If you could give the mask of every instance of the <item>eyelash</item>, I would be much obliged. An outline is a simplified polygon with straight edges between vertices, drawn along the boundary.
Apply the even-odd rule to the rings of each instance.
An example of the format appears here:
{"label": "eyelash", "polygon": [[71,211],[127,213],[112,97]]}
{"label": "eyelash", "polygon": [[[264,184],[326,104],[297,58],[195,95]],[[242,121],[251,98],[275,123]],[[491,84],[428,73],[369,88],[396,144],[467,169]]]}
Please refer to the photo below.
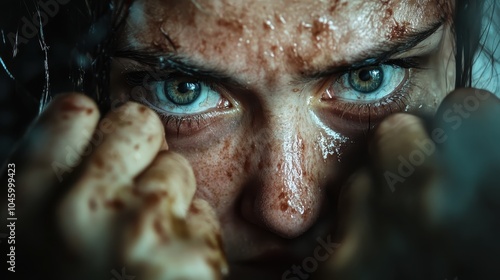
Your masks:
{"label": "eyelash", "polygon": [[[389,113],[393,113],[393,111],[403,111],[407,105],[410,89],[414,86],[409,75],[404,83],[400,88],[379,100],[373,103],[356,104],[352,102],[338,101],[336,106],[338,111],[342,112],[341,119],[343,118],[345,113],[349,111],[355,111],[361,121],[361,114],[363,110],[368,110],[368,131],[372,126],[371,122],[372,118],[372,110],[379,109]],[[223,88],[209,80],[194,77],[174,71],[167,70],[164,72],[158,71],[145,71],[141,69],[136,69],[124,73],[125,80],[130,87],[143,86],[147,85],[149,89],[148,83],[163,81],[175,78],[184,77],[193,78],[200,82],[205,83],[214,90],[219,91]],[[322,92],[339,78],[352,72],[366,67],[386,65],[386,66],[399,67],[407,71],[411,69],[420,70],[425,68],[421,68],[421,60],[417,57],[406,58],[390,60],[384,62],[371,65],[348,69],[337,74],[335,78],[328,78],[323,84],[321,91]],[[170,123],[175,122],[176,129],[178,137],[182,125],[192,126],[194,124],[200,125],[200,123],[210,118],[213,112],[206,112],[193,115],[182,115],[166,114],[153,106],[149,106],[156,111],[166,126]],[[149,103],[143,98],[136,98],[135,101],[143,103]],[[155,78],[150,74],[154,73]],[[224,92],[220,94],[224,97]],[[395,109],[394,105],[399,107]]]}
{"label": "eyelash", "polygon": [[[401,84],[400,88],[390,93],[390,94],[375,102],[365,103],[356,103],[339,100],[335,100],[334,113],[340,113],[340,119],[344,119],[346,113],[358,116],[359,124],[367,123],[368,125],[366,131],[369,131],[378,120],[386,116],[395,112],[401,112],[405,110],[409,103],[409,94],[416,85],[412,81],[412,76],[420,70],[426,70],[422,65],[422,58],[418,57],[410,57],[406,58],[390,60],[376,64],[352,68],[327,79],[323,82],[319,91],[323,92],[345,75],[349,75],[350,72],[358,70],[367,67],[379,66],[383,65],[395,67],[399,67],[407,71],[407,76],[405,81]],[[364,118],[362,116],[363,111],[368,111],[368,116]],[[379,114],[382,110],[383,114]]]}

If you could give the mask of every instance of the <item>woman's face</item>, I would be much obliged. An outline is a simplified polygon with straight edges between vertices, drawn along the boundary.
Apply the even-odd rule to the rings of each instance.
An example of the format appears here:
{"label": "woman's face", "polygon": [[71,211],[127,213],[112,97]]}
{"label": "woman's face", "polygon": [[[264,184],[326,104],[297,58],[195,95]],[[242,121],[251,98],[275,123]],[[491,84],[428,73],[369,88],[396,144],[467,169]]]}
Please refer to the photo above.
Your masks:
{"label": "woman's face", "polygon": [[112,99],[142,101],[163,117],[169,148],[185,156],[193,167],[198,183],[197,196],[205,199],[214,207],[220,219],[225,250],[234,272],[248,273],[273,261],[280,273],[312,254],[320,236],[326,242],[335,240],[335,227],[339,219],[338,202],[342,185],[365,142],[369,131],[386,115],[400,111],[432,114],[439,103],[454,86],[453,40],[450,31],[451,1],[422,0],[418,1],[360,1],[346,0],[272,1],[204,0],[191,1],[137,0],[133,4],[123,30],[118,36],[118,53],[113,62],[112,83]]}

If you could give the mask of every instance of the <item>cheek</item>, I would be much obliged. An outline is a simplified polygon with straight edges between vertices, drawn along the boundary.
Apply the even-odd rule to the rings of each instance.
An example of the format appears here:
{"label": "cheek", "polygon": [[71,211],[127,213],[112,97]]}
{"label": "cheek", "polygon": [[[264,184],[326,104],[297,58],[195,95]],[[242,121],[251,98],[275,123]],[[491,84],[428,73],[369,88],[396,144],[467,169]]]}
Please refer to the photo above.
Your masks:
{"label": "cheek", "polygon": [[197,182],[197,189],[196,196],[201,198],[207,201],[219,212],[228,207],[238,195],[246,177],[250,170],[250,163],[252,153],[251,149],[246,149],[247,146],[240,142],[234,135],[231,135],[207,148],[200,150],[193,149],[191,150],[186,149],[181,152],[189,161],[194,171]]}

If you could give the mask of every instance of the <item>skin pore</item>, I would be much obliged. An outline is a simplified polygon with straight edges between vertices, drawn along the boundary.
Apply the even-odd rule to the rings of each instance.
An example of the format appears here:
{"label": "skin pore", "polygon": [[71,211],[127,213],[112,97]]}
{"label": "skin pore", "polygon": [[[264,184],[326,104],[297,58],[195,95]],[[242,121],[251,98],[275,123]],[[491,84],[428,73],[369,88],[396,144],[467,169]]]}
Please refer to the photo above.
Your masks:
{"label": "skin pore", "polygon": [[[248,273],[244,267],[263,267],[269,262],[277,263],[277,276],[297,260],[309,256],[317,243],[316,238],[334,232],[339,219],[337,213],[339,193],[357,149],[364,147],[368,133],[381,119],[394,112],[411,112],[419,114],[432,114],[454,84],[453,38],[450,28],[451,9],[449,1],[315,1],[240,1],[234,0],[202,1],[177,1],[139,0],[134,2],[127,21],[118,37],[117,57],[113,61],[111,93],[114,101],[133,100],[152,107],[163,119],[169,148],[187,158],[193,168],[197,183],[196,197],[204,199],[214,208],[221,224],[224,247],[233,273]],[[355,92],[348,77],[356,77],[356,70],[381,65],[385,83],[369,93]],[[209,96],[202,102],[176,105],[164,96],[168,84],[179,91],[181,83],[199,86]]]}

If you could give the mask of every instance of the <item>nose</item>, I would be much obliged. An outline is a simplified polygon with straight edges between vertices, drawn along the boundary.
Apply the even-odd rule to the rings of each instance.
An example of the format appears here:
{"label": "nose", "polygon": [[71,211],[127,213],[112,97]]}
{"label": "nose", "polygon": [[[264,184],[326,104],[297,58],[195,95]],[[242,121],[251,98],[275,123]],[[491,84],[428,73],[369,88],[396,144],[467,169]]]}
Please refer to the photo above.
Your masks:
{"label": "nose", "polygon": [[317,219],[323,202],[320,178],[322,174],[320,164],[322,160],[315,155],[314,142],[313,138],[307,141],[299,130],[289,127],[285,127],[277,130],[267,129],[265,133],[258,134],[257,144],[260,148],[260,160],[254,162],[256,172],[251,184],[245,188],[241,204],[243,217],[252,222],[284,238],[293,238],[302,234],[310,228]]}

